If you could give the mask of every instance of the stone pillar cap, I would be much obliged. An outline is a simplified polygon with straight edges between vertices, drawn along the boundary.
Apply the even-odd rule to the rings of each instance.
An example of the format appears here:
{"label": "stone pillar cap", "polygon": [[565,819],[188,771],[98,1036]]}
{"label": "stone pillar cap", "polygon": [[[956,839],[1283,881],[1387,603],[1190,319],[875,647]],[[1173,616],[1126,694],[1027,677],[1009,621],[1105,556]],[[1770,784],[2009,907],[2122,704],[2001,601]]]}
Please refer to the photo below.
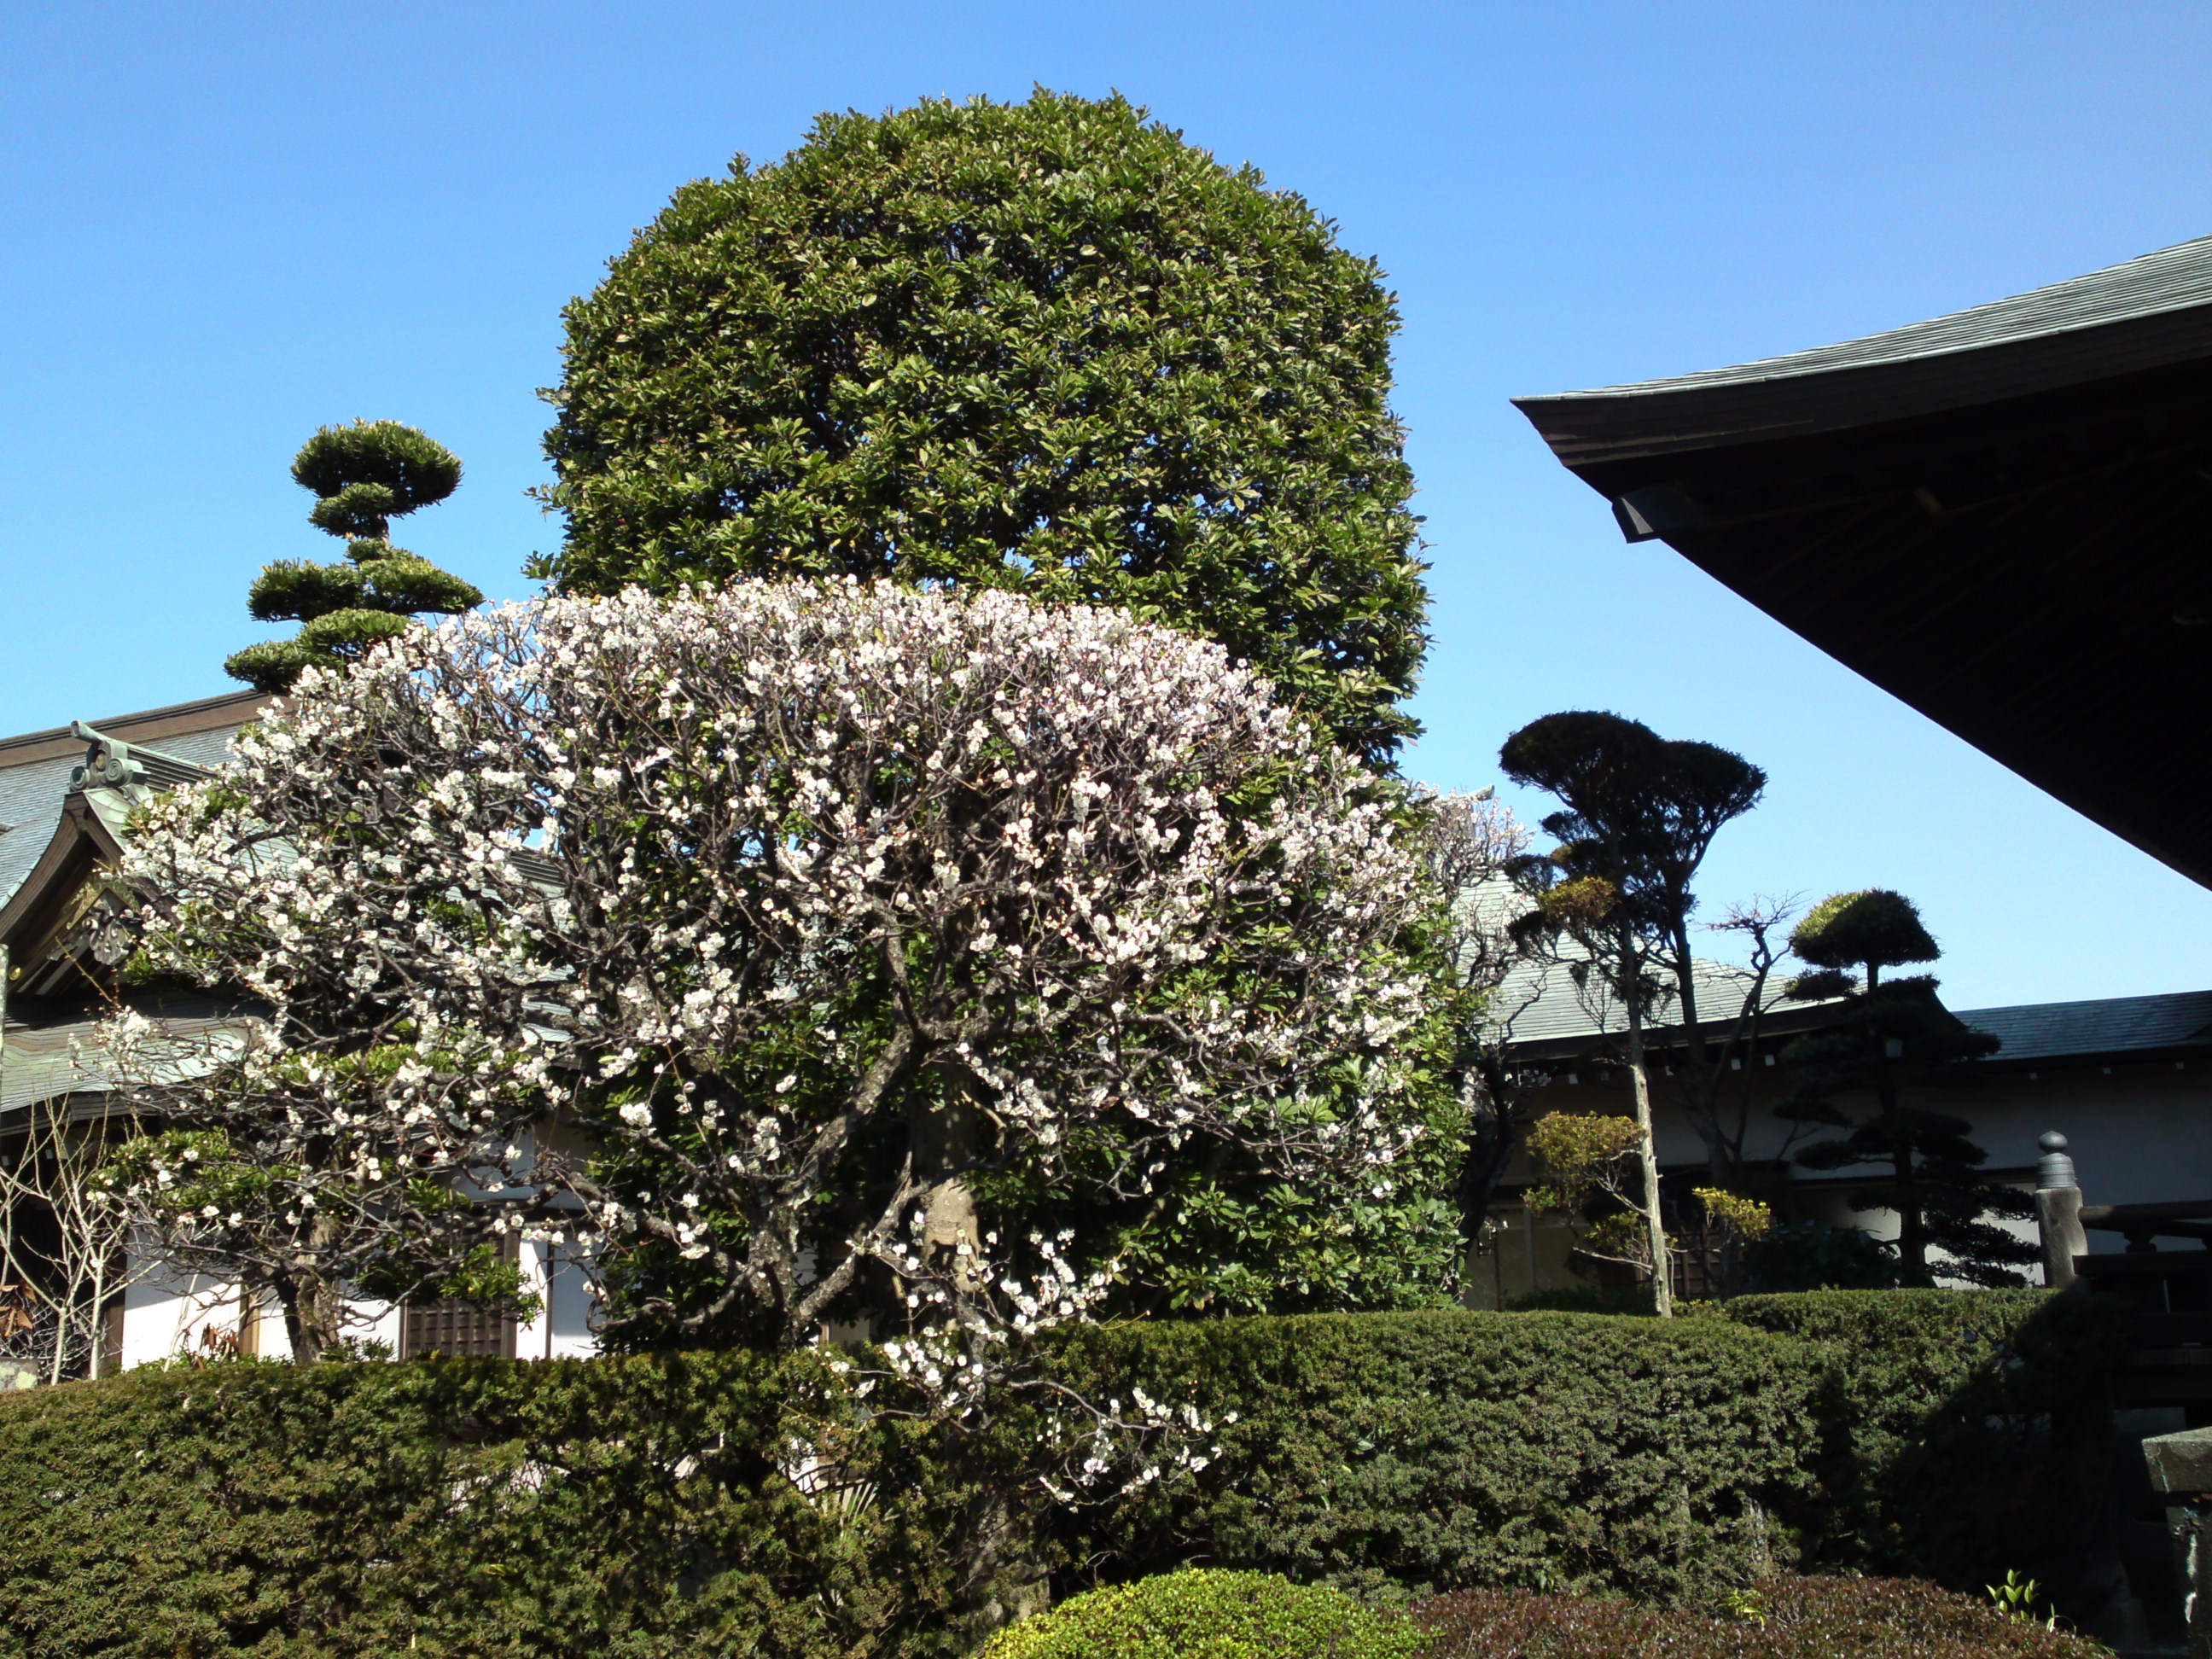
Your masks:
{"label": "stone pillar cap", "polygon": [[2212,1493],[2212,1428],[2203,1428],[2147,1438],[2142,1443],[2152,1486],[2163,1493]]}

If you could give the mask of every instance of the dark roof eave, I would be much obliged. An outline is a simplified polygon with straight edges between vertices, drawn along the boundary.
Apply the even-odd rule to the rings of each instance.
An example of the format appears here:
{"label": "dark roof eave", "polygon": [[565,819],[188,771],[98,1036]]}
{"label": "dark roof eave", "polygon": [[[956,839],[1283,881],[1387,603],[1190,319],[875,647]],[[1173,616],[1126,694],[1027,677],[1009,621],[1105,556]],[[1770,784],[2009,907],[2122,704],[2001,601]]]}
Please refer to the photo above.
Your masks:
{"label": "dark roof eave", "polygon": [[1638,463],[1856,429],[2088,385],[2212,357],[2212,303],[2025,339],[2001,341],[1938,354],[1797,374],[1671,387],[1668,384],[1513,398],[1563,465],[1607,494],[1632,487]]}

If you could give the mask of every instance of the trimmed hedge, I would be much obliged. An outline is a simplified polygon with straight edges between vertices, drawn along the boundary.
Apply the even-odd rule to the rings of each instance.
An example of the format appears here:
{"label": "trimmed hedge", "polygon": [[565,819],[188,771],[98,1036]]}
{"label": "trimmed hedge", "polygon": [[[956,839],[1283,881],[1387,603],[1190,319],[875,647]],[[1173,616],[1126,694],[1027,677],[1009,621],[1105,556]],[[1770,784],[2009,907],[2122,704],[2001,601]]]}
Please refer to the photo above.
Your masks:
{"label": "trimmed hedge", "polygon": [[1415,1603],[1409,1617],[1432,1638],[1431,1659],[1638,1659],[1657,1653],[1673,1659],[2110,1659],[2104,1648],[2078,1637],[2000,1616],[1985,1602],[1917,1582],[1778,1575],[1729,1606],[1708,1610],[1496,1590],[1464,1592]]}
{"label": "trimmed hedge", "polygon": [[1138,1383],[1158,1398],[1196,1401],[1217,1423],[1221,1455],[1194,1483],[1141,1492],[1084,1531],[1073,1554],[1109,1556],[1115,1576],[1165,1570],[1186,1561],[1283,1573],[1367,1593],[1506,1583],[1675,1595],[1715,1582],[1743,1582],[1770,1565],[1777,1540],[1769,1516],[1776,1502],[1808,1491],[1826,1369],[1808,1347],[1722,1323],[1541,1313],[1523,1315],[1409,1314],[1132,1325],[1075,1333],[1060,1350],[1060,1375],[1080,1391],[1103,1392]]}
{"label": "trimmed hedge", "polygon": [[1930,1579],[1970,1593],[2016,1569],[2042,1581],[2069,1608],[2092,1608],[2118,1587],[2119,1568],[2105,1539],[2109,1486],[2108,1403],[2112,1368],[2124,1348],[2128,1309],[2115,1298],[2023,1291],[1895,1290],[1743,1296],[1717,1309],[1730,1322],[1814,1344],[1834,1365],[1833,1393],[1825,1405],[1817,1504],[1793,1510],[1808,1562]]}
{"label": "trimmed hedge", "polygon": [[[984,1436],[959,1437],[861,1405],[822,1363],[732,1354],[556,1362],[437,1361],[308,1367],[233,1363],[0,1396],[0,1654],[33,1656],[391,1655],[811,1659],[960,1654],[1048,1568],[1060,1594],[1187,1565],[1262,1571],[1382,1598],[1486,1585],[1616,1589],[1693,1603],[1796,1559],[1905,1566],[1969,1589],[2018,1566],[2067,1594],[2045,1497],[2082,1476],[2069,1427],[2089,1421],[2098,1310],[2078,1298],[1943,1292],[1840,1292],[1739,1300],[1720,1316],[1669,1321],[1564,1314],[1401,1314],[1146,1324],[1066,1333],[1051,1348],[1057,1380],[1103,1401],[1146,1391],[1212,1418],[1219,1456],[1201,1473],[1092,1508],[1045,1503],[1020,1476],[1039,1430],[1034,1403],[1006,1406]],[[835,1436],[844,1495],[810,1500],[793,1481],[793,1437]]]}
{"label": "trimmed hedge", "polygon": [[876,1470],[907,1478],[854,1519],[809,1503],[779,1468],[790,1411],[834,1398],[836,1383],[817,1366],[722,1355],[541,1363],[461,1360],[311,1366],[237,1364],[74,1384],[0,1402],[0,1650],[28,1656],[280,1654],[651,1656],[965,1651],[943,1632],[956,1607],[944,1528],[960,1521],[960,1494],[915,1483],[892,1435],[878,1437]]}
{"label": "trimmed hedge", "polygon": [[1430,1644],[1403,1620],[1386,1620],[1341,1592],[1318,1586],[1297,1585],[1279,1576],[1198,1569],[1165,1575],[1079,1595],[1056,1609],[999,1634],[986,1649],[982,1659],[1425,1659]]}

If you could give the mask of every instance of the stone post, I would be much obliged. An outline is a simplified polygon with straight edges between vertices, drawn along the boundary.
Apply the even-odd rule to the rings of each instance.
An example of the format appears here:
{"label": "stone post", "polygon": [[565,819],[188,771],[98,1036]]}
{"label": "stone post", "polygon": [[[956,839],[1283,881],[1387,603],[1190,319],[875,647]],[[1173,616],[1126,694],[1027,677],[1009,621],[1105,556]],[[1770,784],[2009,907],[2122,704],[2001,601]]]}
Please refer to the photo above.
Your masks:
{"label": "stone post", "polygon": [[2042,1135],[2038,1141],[2043,1154],[2038,1164],[2036,1202],[2046,1286],[2055,1289],[2069,1289],[2075,1282],[2075,1258],[2087,1252],[2086,1233],[2080,1218],[2082,1196],[2065,1135],[2051,1131]]}
{"label": "stone post", "polygon": [[2167,1498],[2166,1515],[2187,1624],[2190,1659],[2212,1659],[2212,1429],[2198,1429],[2145,1439],[2142,1444],[2152,1486]]}

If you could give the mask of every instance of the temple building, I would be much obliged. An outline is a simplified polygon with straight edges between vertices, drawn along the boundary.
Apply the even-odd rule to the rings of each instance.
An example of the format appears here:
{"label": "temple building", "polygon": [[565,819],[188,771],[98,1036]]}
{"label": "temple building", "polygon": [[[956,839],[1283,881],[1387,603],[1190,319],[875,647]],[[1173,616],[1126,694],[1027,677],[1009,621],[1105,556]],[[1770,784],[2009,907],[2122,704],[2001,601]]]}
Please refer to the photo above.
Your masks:
{"label": "temple building", "polygon": [[[1661,541],[1813,644],[2086,816],[2197,882],[2212,886],[2212,237],[2029,293],[1843,343],[1668,379],[1514,399],[1563,465],[1605,497],[1629,542]],[[2091,1200],[2125,1205],[2194,1200],[2212,1194],[2212,991],[1957,1012],[2004,1045],[1978,1067],[1985,1086],[1928,1104],[1969,1118],[1999,1180],[2030,1185],[2041,1132],[2069,1136]],[[1560,1109],[1620,1112],[1628,1093],[1604,1033],[1567,998],[1552,997],[1513,1044]],[[1568,1242],[1509,1213],[1489,1299],[1561,1281]],[[1787,1158],[1769,1050],[1749,1058],[1765,1152]],[[1871,1224],[1839,1209],[1850,1177],[1813,1182],[1798,1174],[1792,1197],[1799,1212]],[[1659,1091],[1662,1164],[1689,1174],[1704,1155],[1684,1124],[1668,1122]],[[1818,1016],[1777,1005],[1775,1037]],[[2110,1233],[2092,1237],[2093,1251],[2122,1247]]]}
{"label": "temple building", "polygon": [[[130,941],[109,915],[110,871],[123,852],[132,808],[156,792],[208,776],[231,759],[233,739],[270,700],[247,692],[0,739],[0,1387],[110,1370],[184,1353],[284,1353],[285,1328],[274,1308],[244,1305],[234,1286],[173,1275],[125,1249],[103,1263],[88,1248],[88,1215],[72,1222],[39,1196],[9,1189],[10,1174],[51,1188],[38,1164],[125,1130],[110,1118],[111,1078],[102,1066],[96,1029],[118,1006],[140,1006],[174,1032],[206,1031],[253,1011],[218,997],[134,988],[121,970]],[[582,1270],[544,1243],[524,1243],[526,1278],[544,1306],[529,1322],[458,1303],[358,1307],[356,1335],[400,1357],[427,1352],[547,1358],[592,1351],[591,1305]]]}
{"label": "temple building", "polygon": [[2212,236],[2036,291],[1881,334],[1778,358],[1647,382],[1514,400],[1564,465],[1606,498],[1629,541],[1659,539],[1801,636],[2077,811],[2199,883],[2212,884]]}

